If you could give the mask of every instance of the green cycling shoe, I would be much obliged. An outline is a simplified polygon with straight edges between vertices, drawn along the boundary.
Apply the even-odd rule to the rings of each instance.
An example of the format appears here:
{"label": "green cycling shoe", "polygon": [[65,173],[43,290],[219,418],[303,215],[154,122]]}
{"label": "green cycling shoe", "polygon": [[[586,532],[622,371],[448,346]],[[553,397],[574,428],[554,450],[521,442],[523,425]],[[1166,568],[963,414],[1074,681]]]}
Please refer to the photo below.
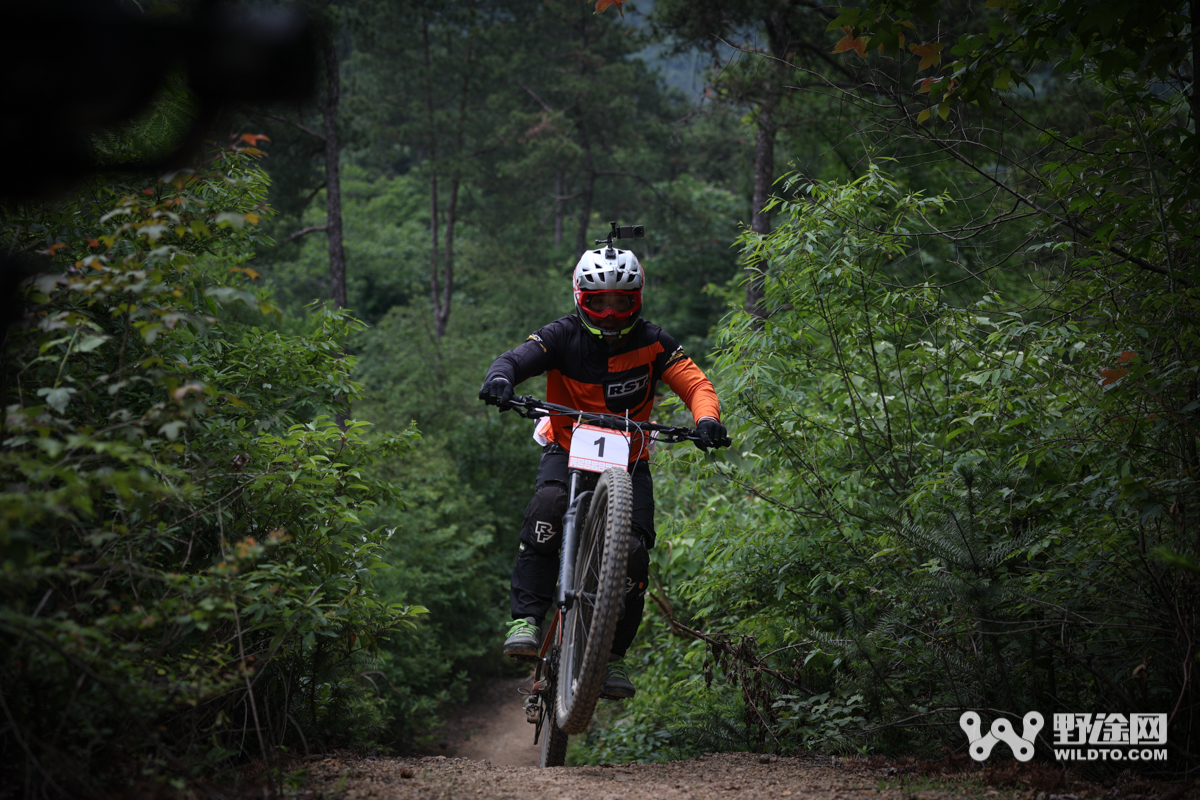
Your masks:
{"label": "green cycling shoe", "polygon": [[601,697],[609,699],[628,699],[634,697],[636,693],[636,689],[629,678],[627,668],[621,657],[609,662],[607,671],[601,693]]}
{"label": "green cycling shoe", "polygon": [[539,628],[534,619],[530,617],[513,619],[507,623],[507,637],[503,646],[503,653],[517,660],[534,660],[539,656],[540,634]]}

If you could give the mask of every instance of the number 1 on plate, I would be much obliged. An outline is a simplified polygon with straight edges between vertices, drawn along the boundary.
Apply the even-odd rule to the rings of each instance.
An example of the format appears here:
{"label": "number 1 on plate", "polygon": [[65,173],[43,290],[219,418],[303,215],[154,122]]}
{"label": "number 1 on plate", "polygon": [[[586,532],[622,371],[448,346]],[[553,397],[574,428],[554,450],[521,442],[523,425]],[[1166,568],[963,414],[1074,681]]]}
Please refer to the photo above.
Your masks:
{"label": "number 1 on plate", "polygon": [[623,432],[580,423],[575,428],[572,436],[568,467],[593,472],[601,472],[611,467],[617,467],[624,470],[628,468],[628,462],[630,446],[628,436]]}

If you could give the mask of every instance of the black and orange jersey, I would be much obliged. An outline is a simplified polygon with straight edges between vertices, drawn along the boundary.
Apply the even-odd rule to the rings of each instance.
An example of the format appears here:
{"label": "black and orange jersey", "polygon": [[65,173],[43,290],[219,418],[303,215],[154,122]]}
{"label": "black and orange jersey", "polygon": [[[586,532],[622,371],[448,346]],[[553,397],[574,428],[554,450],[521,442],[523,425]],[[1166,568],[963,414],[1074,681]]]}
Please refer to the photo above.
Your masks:
{"label": "black and orange jersey", "polygon": [[[499,356],[488,371],[486,379],[504,378],[514,386],[543,373],[547,374],[546,401],[586,411],[628,415],[630,419],[641,422],[649,420],[657,384],[663,380],[687,405],[697,422],[704,417],[720,418],[719,402],[712,384],[705,374],[684,352],[681,346],[658,326],[643,320],[613,348],[585,329],[575,315],[568,315],[548,324],[533,334],[521,345]],[[552,416],[549,439],[566,449],[570,448],[572,420]],[[647,448],[636,438],[631,444],[631,460],[647,457]]]}

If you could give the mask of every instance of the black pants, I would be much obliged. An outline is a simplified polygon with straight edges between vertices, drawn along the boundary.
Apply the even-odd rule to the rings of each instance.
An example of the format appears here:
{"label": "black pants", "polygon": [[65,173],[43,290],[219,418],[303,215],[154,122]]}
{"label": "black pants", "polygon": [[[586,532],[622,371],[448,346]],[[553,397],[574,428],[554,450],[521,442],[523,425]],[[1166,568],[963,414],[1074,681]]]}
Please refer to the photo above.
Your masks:
{"label": "black pants", "polygon": [[[563,514],[567,510],[569,478],[568,453],[561,447],[552,443],[544,448],[535,484],[535,492],[527,507],[520,539],[520,546],[512,576],[510,602],[512,618],[533,617],[540,622],[552,605],[558,574]],[[614,656],[623,656],[634,639],[644,611],[644,598],[649,576],[649,550],[655,540],[653,484],[648,462],[640,461],[631,473],[633,507],[624,614],[617,624],[612,650]],[[581,473],[582,490],[591,489],[600,475],[594,473]]]}

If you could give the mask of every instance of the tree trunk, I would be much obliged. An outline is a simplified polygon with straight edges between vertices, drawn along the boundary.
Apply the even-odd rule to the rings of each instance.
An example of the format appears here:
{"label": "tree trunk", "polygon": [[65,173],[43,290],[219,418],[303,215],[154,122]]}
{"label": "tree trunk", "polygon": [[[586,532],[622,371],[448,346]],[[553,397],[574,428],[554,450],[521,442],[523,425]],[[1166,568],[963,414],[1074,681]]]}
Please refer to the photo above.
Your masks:
{"label": "tree trunk", "polygon": [[442,300],[440,288],[438,213],[438,179],[436,171],[436,163],[432,163],[430,179],[430,240],[431,244],[430,265],[430,283],[435,321],[442,315]]}
{"label": "tree trunk", "polygon": [[448,201],[445,240],[445,270],[443,280],[443,301],[441,307],[435,310],[435,334],[439,339],[444,335],[450,314],[451,306],[451,297],[453,289],[453,247],[456,218],[457,203],[459,192],[460,178],[456,173],[452,178]]}
{"label": "tree trunk", "polygon": [[[577,257],[582,255],[589,246],[587,234],[593,204],[596,173],[590,142],[585,125],[585,121],[581,113],[576,123],[580,141],[585,154],[585,181],[582,198],[577,239]],[[589,52],[589,41],[588,37],[589,23],[586,13],[586,4],[580,4],[580,40],[578,72],[581,78],[586,78],[589,71],[588,62],[586,56]]]}
{"label": "tree trunk", "polygon": [[563,242],[564,214],[565,203],[563,198],[565,189],[564,184],[564,171],[559,169],[556,176],[555,193],[555,206],[554,243],[556,247],[561,246]]}
{"label": "tree trunk", "polygon": [[577,236],[577,256],[581,256],[588,247],[587,233],[590,221],[595,184],[596,174],[589,141],[582,119],[577,125],[585,154],[585,184],[582,193],[582,199]]}
{"label": "tree trunk", "polygon": [[[331,284],[331,298],[336,308],[345,308],[347,304],[346,275],[340,185],[340,159],[337,127],[340,97],[340,66],[338,61],[335,42],[330,38],[324,52],[327,84],[325,101],[321,108],[324,126],[325,181],[327,218],[325,228],[327,236]],[[342,397],[335,411],[335,423],[344,431],[350,416],[350,399],[348,395]]]}
{"label": "tree trunk", "polygon": [[[753,164],[754,174],[751,229],[756,234],[765,235],[771,232],[770,215],[765,211],[774,177],[774,156],[775,132],[770,108],[763,108],[759,116]],[[756,268],[748,270],[745,309],[750,314],[761,317],[763,313],[762,303],[764,292],[763,271],[766,265],[760,262]]]}
{"label": "tree trunk", "polygon": [[439,270],[437,231],[438,200],[437,193],[437,164],[435,147],[436,135],[432,88],[433,73],[429,37],[429,27],[426,23],[424,36],[425,58],[427,73],[426,98],[429,127],[429,144],[432,167],[431,180],[431,232],[432,242],[431,265],[431,287],[434,304],[435,337],[439,339],[444,337],[451,311],[454,282],[454,241],[457,218],[457,205],[461,183],[461,166],[467,121],[468,96],[473,69],[473,47],[468,34],[467,49],[463,65],[463,74],[453,144],[450,150],[450,186],[448,198],[444,247],[444,266]]}
{"label": "tree trunk", "polygon": [[[774,180],[774,150],[778,121],[777,114],[789,73],[788,56],[792,36],[785,15],[776,7],[763,21],[767,36],[772,68],[761,87],[765,97],[758,106],[756,138],[753,167],[754,173],[751,228],[754,233],[765,236],[771,232],[770,216],[764,209],[769,200]],[[760,262],[756,269],[749,270],[745,306],[747,312],[758,317],[764,316],[764,274],[768,265]]]}
{"label": "tree trunk", "polygon": [[337,309],[347,306],[346,273],[340,188],[339,147],[337,127],[340,92],[340,70],[335,45],[331,40],[324,51],[327,82],[326,102],[321,107],[324,122],[327,211],[326,231],[327,235],[331,284],[331,297]]}
{"label": "tree trunk", "polygon": [[595,182],[595,170],[588,169],[585,180],[585,186],[582,197],[582,207],[580,213],[577,240],[577,256],[581,256],[589,246],[587,234],[591,213]]}
{"label": "tree trunk", "polygon": [[423,38],[424,60],[426,69],[425,86],[427,121],[427,156],[430,172],[430,284],[436,335],[440,339],[445,326],[443,319],[448,316],[448,310],[443,312],[443,300],[441,291],[438,224],[438,167],[436,122],[433,101],[433,72],[428,19],[423,27]]}

